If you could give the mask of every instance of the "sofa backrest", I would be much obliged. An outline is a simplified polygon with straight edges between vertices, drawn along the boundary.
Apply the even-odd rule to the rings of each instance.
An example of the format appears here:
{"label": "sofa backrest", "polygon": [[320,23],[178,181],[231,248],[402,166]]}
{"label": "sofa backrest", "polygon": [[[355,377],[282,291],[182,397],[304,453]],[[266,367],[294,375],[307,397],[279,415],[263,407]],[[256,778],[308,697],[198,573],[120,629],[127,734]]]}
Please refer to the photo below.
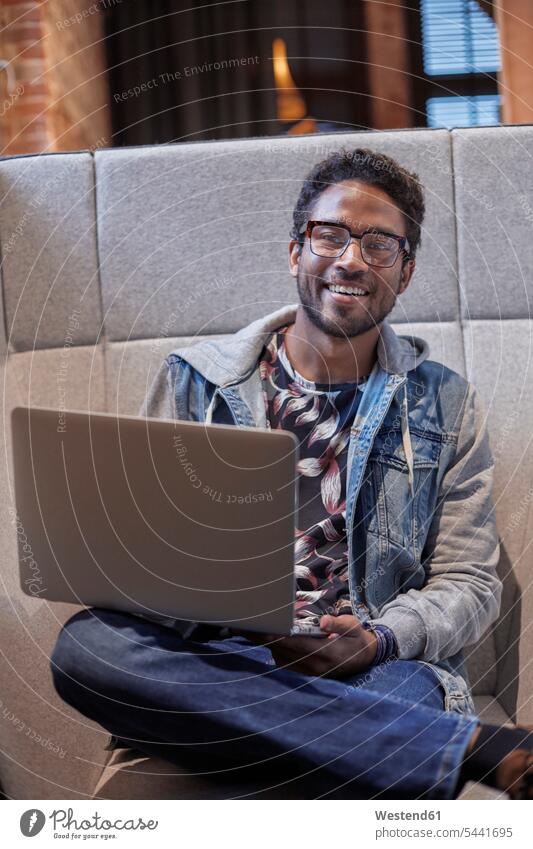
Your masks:
{"label": "sofa backrest", "polygon": [[253,139],[10,158],[0,161],[0,235],[5,379],[2,429],[6,448],[0,474],[3,609],[12,608],[12,597],[32,622],[43,619],[42,604],[17,595],[15,532],[9,517],[13,487],[10,459],[9,410],[20,403],[136,414],[161,359],[175,346],[213,334],[230,334],[256,317],[297,300],[294,281],[288,272],[287,251],[292,210],[304,175],[314,163],[340,147],[365,147],[390,154],[419,176],[425,187],[427,210],[415,277],[391,316],[401,330],[427,338],[432,356],[468,377],[478,387],[486,406],[496,463],[496,505],[503,546],[501,572],[505,585],[504,607],[498,625],[468,657],[475,692],[497,693],[509,713],[533,721],[531,665],[533,602],[528,573],[533,524],[533,451],[528,426],[533,420],[530,298],[533,288],[529,267],[533,258],[533,178],[528,157],[533,148],[533,126],[461,130],[417,130]]}

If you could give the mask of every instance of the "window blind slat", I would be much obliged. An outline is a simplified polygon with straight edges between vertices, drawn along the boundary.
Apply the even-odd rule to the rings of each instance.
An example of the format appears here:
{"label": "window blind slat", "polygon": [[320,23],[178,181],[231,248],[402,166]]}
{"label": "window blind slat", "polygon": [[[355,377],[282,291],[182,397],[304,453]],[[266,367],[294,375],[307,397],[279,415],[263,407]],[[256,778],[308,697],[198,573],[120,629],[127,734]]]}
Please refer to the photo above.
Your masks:
{"label": "window blind slat", "polygon": [[423,51],[425,73],[432,76],[449,74],[494,72],[500,69],[498,33],[494,22],[475,0],[421,0]]}
{"label": "window blind slat", "polygon": [[500,111],[500,95],[479,95],[466,97],[454,96],[429,98],[426,105],[428,127],[451,128],[481,125],[486,126],[498,124]]}

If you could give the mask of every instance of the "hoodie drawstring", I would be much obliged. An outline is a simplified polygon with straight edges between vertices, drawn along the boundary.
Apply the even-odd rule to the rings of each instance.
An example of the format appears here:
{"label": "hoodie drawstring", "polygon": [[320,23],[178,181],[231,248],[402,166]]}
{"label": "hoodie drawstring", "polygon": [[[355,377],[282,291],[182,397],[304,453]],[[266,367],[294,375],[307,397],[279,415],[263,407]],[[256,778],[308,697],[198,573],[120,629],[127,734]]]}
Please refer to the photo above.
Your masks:
{"label": "hoodie drawstring", "polygon": [[212,419],[214,408],[215,403],[217,395],[217,390],[215,390],[212,397],[211,401],[210,401],[206,412],[205,423],[208,424],[212,424]]}
{"label": "hoodie drawstring", "polygon": [[402,439],[408,470],[408,480],[411,497],[414,498],[414,466],[413,453],[410,433],[409,429],[408,414],[407,385],[404,386],[403,398],[401,406],[401,417]]}

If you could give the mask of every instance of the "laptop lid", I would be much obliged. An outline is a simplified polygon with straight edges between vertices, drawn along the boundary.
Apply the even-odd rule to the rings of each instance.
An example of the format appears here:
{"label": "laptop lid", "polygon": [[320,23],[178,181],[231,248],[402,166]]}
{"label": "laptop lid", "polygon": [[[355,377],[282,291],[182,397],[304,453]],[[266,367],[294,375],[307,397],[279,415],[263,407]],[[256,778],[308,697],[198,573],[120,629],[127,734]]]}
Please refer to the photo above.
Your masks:
{"label": "laptop lid", "polygon": [[298,445],[293,433],[260,429],[41,408],[17,407],[12,414],[16,507],[22,534],[18,534],[21,588],[25,593],[45,599],[256,630],[284,634],[292,632],[295,591],[294,558]]}

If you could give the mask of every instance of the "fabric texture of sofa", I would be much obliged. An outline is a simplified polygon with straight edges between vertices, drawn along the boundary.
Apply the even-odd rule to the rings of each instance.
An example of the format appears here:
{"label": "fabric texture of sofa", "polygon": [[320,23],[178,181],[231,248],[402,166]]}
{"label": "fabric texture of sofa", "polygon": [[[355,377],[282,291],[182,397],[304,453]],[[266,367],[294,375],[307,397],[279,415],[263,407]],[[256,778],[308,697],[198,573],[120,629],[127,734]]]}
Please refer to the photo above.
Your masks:
{"label": "fabric texture of sofa", "polygon": [[[533,296],[533,171],[528,165],[533,149],[533,126],[455,130],[417,130],[267,138],[8,158],[0,161],[0,181],[2,454],[0,476],[0,782],[10,798],[231,798],[254,795],[254,787],[207,777],[193,777],[171,765],[129,750],[108,751],[108,734],[62,703],[53,690],[48,659],[61,625],[77,608],[23,596],[18,586],[17,531],[14,513],[10,410],[19,404],[136,414],[159,364],[174,347],[214,334],[229,334],[263,314],[297,300],[294,281],[287,271],[287,248],[292,210],[304,175],[314,163],[342,145],[383,151],[418,173],[426,189],[427,213],[415,277],[391,316],[397,330],[422,336],[430,343],[431,355],[469,378],[480,391],[487,412],[496,467],[495,501],[502,546],[500,573],[505,585],[501,618],[479,644],[466,649],[478,714],[488,722],[533,722],[533,592],[530,582],[533,533],[533,446],[528,425],[533,421],[533,340],[530,300]],[[473,784],[463,794],[475,798],[499,797]]]}

